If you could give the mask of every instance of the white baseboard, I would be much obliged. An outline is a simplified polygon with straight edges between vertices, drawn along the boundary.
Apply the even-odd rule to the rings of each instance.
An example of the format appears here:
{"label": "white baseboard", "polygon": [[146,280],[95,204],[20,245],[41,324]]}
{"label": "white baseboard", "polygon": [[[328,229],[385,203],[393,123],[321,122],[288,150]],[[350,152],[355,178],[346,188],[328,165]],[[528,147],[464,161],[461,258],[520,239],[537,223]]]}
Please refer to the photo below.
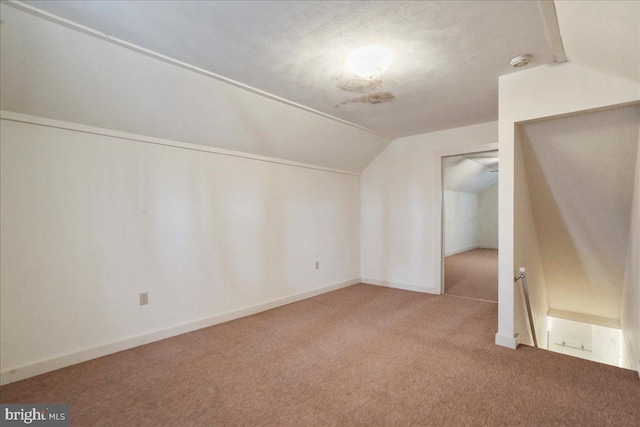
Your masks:
{"label": "white baseboard", "polygon": [[475,245],[473,246],[472,246],[457,250],[451,252],[445,253],[445,257],[458,254],[464,252],[475,249],[479,248],[479,246]]}
{"label": "white baseboard", "polygon": [[412,291],[433,294],[440,295],[439,289],[432,287],[413,285],[395,282],[378,279],[366,278],[361,278],[362,283],[380,286],[392,288]]}
{"label": "white baseboard", "polygon": [[73,365],[146,344],[222,323],[302,300],[325,293],[360,283],[360,278],[355,278],[350,280],[326,286],[316,289],[283,297],[275,300],[209,317],[186,323],[169,328],[113,342],[96,347],[72,353],[24,366],[0,372],[0,386]]}
{"label": "white baseboard", "polygon": [[498,333],[495,336],[495,344],[501,346],[506,347],[512,349],[516,349],[518,345],[518,340],[517,336],[515,337],[511,337],[502,335]]}

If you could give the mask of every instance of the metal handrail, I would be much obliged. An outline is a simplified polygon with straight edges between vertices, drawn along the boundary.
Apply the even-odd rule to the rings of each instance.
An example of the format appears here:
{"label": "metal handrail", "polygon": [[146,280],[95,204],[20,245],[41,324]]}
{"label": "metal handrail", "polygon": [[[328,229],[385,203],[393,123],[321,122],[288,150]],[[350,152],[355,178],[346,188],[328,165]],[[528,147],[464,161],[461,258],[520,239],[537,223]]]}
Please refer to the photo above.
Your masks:
{"label": "metal handrail", "polygon": [[530,301],[527,283],[526,281],[525,268],[521,266],[520,271],[520,276],[515,278],[515,281],[521,280],[524,294],[528,317],[530,327],[534,345],[536,347],[538,347],[536,333],[531,304]]}

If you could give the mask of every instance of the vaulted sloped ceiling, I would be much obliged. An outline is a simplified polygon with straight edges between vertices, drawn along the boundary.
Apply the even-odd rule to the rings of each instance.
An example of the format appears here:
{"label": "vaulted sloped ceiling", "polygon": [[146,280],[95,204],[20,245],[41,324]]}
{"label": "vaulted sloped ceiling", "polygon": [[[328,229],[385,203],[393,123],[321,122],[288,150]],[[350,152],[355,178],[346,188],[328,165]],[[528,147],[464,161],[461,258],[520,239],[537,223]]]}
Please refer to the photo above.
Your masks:
{"label": "vaulted sloped ceiling", "polygon": [[254,93],[182,67],[133,51],[11,7],[4,2],[0,4],[1,16],[0,106],[2,110],[95,127],[252,154],[359,173],[384,149],[391,139]]}
{"label": "vaulted sloped ceiling", "polygon": [[[498,76],[516,71],[508,65],[514,55],[532,54],[532,67],[553,62],[559,45],[544,17],[542,3],[535,1],[394,2],[246,1],[29,1],[2,3],[2,109],[95,126],[359,172],[363,170],[393,138],[497,120]],[[632,79],[638,63],[638,37],[637,2],[555,2],[562,36],[567,46],[569,60]],[[369,44],[383,44],[395,50],[395,61],[379,81],[368,82],[352,74],[346,67],[345,58],[352,49]]]}
{"label": "vaulted sloped ceiling", "polygon": [[[25,3],[100,32],[322,112],[394,137],[399,137],[497,120],[498,76],[515,71],[509,65],[510,58],[520,54],[533,54],[533,66],[552,62],[554,58],[546,36],[542,15],[537,2],[473,1],[454,2],[436,1],[396,2],[339,1],[51,1],[25,1]],[[394,50],[396,59],[380,81],[369,82],[351,73],[345,65],[345,58],[352,49],[369,44],[383,44]]]}
{"label": "vaulted sloped ceiling", "polygon": [[444,179],[443,184],[444,190],[478,194],[490,187],[498,182],[498,151],[487,152],[448,157],[444,159]]}
{"label": "vaulted sloped ceiling", "polygon": [[592,1],[556,0],[555,4],[560,31],[563,43],[568,60],[573,61],[581,65],[623,78],[640,82],[640,1]]}

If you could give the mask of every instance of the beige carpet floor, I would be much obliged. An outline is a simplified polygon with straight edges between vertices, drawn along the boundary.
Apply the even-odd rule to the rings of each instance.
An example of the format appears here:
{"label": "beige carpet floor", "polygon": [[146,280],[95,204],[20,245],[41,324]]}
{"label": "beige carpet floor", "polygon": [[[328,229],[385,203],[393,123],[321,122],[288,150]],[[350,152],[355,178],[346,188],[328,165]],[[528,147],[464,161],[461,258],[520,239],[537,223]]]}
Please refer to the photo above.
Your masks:
{"label": "beige carpet floor", "polygon": [[457,254],[445,257],[445,282],[444,289],[446,294],[497,302],[498,300],[498,250],[492,249],[474,249]]}
{"label": "beige carpet floor", "polygon": [[512,350],[494,345],[498,304],[446,296],[437,296],[360,284],[255,315],[104,357],[2,387],[0,397],[1,402],[69,402],[72,426],[281,426],[399,426],[414,425],[447,426],[489,425],[574,426],[637,425],[640,418],[640,382],[635,372],[528,347]]}

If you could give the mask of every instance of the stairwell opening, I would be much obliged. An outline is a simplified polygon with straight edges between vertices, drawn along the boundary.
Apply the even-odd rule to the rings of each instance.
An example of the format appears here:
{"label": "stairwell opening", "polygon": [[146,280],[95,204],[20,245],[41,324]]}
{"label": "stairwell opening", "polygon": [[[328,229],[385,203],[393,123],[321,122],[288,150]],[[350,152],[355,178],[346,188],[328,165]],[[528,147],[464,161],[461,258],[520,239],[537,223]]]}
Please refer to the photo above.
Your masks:
{"label": "stairwell opening", "polygon": [[[514,152],[514,259],[517,267],[525,267],[537,339],[541,348],[616,366],[637,369],[637,362],[632,360],[630,347],[639,343],[635,342],[637,320],[640,316],[640,299],[637,254],[640,241],[638,237],[640,175],[637,170],[640,129],[640,104],[626,106],[517,125]],[[520,343],[531,345],[532,340],[522,288],[516,281],[516,325]]]}

